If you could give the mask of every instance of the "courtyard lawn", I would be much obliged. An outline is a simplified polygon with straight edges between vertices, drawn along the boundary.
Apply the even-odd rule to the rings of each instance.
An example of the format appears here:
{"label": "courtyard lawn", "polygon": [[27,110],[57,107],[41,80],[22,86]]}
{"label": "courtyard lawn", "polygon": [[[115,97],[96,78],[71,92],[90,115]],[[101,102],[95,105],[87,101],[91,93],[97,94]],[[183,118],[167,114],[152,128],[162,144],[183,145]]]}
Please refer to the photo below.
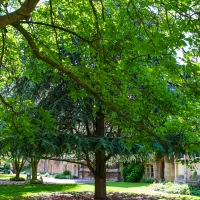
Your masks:
{"label": "courtyard lawn", "polygon": [[[13,177],[15,177],[15,174],[0,174],[0,180],[8,180]],[[20,174],[20,177],[26,178],[26,174]]]}
{"label": "courtyard lawn", "polygon": [[[22,196],[27,196],[42,193],[47,193],[62,192],[60,193],[66,192],[64,193],[71,192],[83,192],[87,191],[94,192],[94,185],[90,183],[91,184],[53,184],[31,185],[14,185],[0,186],[0,199],[3,200],[10,200],[17,197]],[[110,192],[116,192],[131,193],[144,194],[148,194],[154,196],[154,195],[160,198],[164,199],[179,200],[183,199],[192,200],[198,200],[199,198],[200,197],[190,196],[180,195],[164,194],[160,192],[151,191],[148,186],[147,184],[141,183],[135,183],[113,182],[108,182],[107,185],[107,191]]]}

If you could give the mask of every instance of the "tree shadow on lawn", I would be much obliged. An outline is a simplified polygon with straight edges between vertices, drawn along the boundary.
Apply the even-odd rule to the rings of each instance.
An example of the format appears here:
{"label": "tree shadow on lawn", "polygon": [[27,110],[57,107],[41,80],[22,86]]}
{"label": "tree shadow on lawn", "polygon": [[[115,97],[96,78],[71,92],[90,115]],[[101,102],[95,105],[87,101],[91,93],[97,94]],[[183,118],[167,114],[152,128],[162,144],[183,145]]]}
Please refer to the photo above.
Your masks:
{"label": "tree shadow on lawn", "polygon": [[0,199],[3,200],[9,200],[15,197],[31,195],[40,193],[44,193],[61,192],[66,192],[69,190],[74,189],[79,186],[77,185],[79,184],[40,184],[36,185],[8,185],[0,186]]}

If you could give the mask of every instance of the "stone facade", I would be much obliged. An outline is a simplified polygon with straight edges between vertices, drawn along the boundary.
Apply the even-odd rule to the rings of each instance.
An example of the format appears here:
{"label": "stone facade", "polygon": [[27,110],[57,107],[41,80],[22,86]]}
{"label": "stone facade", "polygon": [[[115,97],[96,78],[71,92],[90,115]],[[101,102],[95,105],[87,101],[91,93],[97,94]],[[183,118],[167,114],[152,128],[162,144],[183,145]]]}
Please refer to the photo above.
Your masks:
{"label": "stone facade", "polygon": [[71,171],[71,175],[74,176],[78,177],[79,175],[79,165],[66,162],[61,161],[49,160],[40,160],[40,161],[38,165],[38,172],[43,172],[44,174],[44,172],[52,174],[62,173],[66,170],[67,170]]}
{"label": "stone facade", "polygon": [[[200,174],[200,163],[194,164],[192,165],[193,167],[184,165],[177,159],[174,158],[174,156],[169,157],[165,156],[164,157],[158,156],[151,156],[148,162],[145,163],[145,173],[143,177],[144,178],[150,177],[156,180],[162,180],[173,181],[179,179],[181,176],[182,180],[182,181],[187,182],[187,180],[190,180],[194,173],[195,170],[199,176]],[[38,172],[47,172],[51,174],[61,173],[65,170],[69,170],[71,171],[71,175],[77,177],[81,179],[94,179],[93,175],[87,167],[83,165],[81,165],[70,163],[60,161],[46,160],[41,160],[38,165]],[[107,180],[114,180],[119,181],[123,180],[123,178],[121,174],[122,169],[122,165],[118,163],[117,163],[113,165],[106,166],[106,172]],[[182,158],[182,160],[188,158],[184,157],[186,158]]]}
{"label": "stone facade", "polygon": [[[111,165],[107,165],[106,168],[106,176],[107,180],[112,180],[119,181],[123,180],[123,178],[121,174],[122,167],[123,166],[118,163]],[[94,179],[93,175],[87,167],[83,165],[80,166],[79,174],[79,178],[82,179]]]}
{"label": "stone facade", "polygon": [[175,157],[174,156],[168,157],[166,156],[162,157],[156,156],[152,156],[149,160],[149,161],[145,163],[145,173],[143,177],[144,178],[150,177],[156,180],[163,180],[179,182],[188,182],[192,179],[193,181],[194,177],[194,172],[197,172],[197,176],[199,176],[200,174],[200,163],[193,164],[188,166],[186,164],[182,164],[180,160],[186,160],[190,158],[186,156],[180,159],[175,159]]}
{"label": "stone facade", "polygon": [[[94,179],[93,175],[90,171],[86,166],[82,165],[75,164],[61,161],[47,160],[40,160],[39,164],[38,165],[38,172],[54,174],[61,173],[63,173],[63,171],[67,170],[71,171],[71,175],[77,177],[81,179]],[[109,180],[114,180],[119,181],[123,179],[121,175],[121,171],[122,167],[120,164],[114,164],[116,165],[111,165],[106,167],[106,172],[108,181]]]}

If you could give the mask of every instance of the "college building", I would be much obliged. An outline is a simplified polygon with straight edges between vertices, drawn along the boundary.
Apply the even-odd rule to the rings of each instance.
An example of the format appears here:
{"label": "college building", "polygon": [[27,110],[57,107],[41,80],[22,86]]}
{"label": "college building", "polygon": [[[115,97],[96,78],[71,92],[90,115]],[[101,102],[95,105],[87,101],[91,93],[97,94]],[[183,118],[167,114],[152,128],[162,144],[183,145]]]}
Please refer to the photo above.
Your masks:
{"label": "college building", "polygon": [[[148,162],[144,163],[145,169],[145,173],[143,177],[144,178],[150,177],[158,181],[161,180],[180,182],[184,183],[186,182],[194,184],[200,184],[200,163],[195,163],[191,165],[186,165],[186,160],[190,158],[184,155],[183,157],[177,158],[174,156],[169,157],[165,156],[151,156]],[[71,172],[72,177],[82,179],[92,179],[94,178],[92,174],[88,168],[84,165],[70,163],[62,161],[48,160],[41,160],[38,165],[38,172],[44,172],[52,174],[61,173],[66,170],[72,171]],[[106,172],[107,180],[111,180],[122,181],[123,179],[121,173],[123,166],[118,163],[112,165],[106,165]],[[194,172],[197,173],[197,176],[194,176]]]}

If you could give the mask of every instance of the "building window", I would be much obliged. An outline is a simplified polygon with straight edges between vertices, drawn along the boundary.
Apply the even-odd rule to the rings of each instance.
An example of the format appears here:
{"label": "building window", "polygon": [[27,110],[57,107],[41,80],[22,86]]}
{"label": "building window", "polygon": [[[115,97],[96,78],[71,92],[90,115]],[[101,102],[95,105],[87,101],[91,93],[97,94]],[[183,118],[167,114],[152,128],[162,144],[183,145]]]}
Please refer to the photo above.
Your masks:
{"label": "building window", "polygon": [[154,170],[153,165],[146,165],[146,173],[147,177],[155,178],[154,177]]}

